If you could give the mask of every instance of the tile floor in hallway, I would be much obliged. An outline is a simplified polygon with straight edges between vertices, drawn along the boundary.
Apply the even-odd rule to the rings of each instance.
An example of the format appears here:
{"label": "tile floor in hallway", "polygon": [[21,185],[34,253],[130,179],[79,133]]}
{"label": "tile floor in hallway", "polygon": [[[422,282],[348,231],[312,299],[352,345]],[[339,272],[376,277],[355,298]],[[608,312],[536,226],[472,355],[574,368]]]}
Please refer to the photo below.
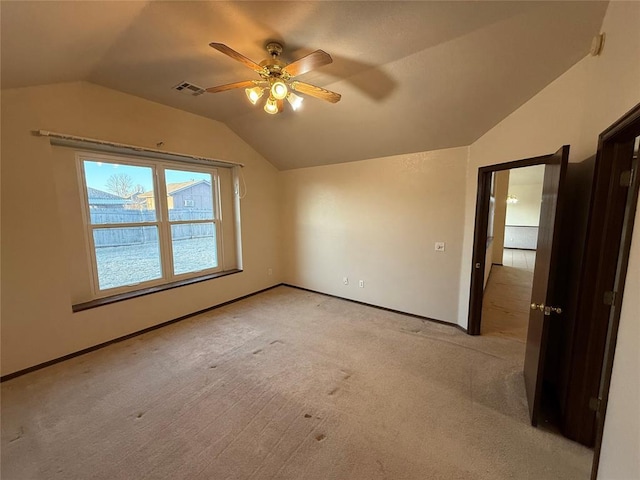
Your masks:
{"label": "tile floor in hallway", "polygon": [[528,270],[532,272],[534,270],[536,254],[536,250],[509,249],[505,248],[503,256],[503,266],[511,267]]}

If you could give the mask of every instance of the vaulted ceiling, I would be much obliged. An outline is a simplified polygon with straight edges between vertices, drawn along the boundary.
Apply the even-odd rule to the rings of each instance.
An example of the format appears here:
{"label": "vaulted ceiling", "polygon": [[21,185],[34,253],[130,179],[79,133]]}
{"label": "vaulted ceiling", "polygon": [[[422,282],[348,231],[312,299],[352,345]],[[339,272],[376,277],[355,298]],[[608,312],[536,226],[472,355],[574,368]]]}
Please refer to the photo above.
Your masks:
{"label": "vaulted ceiling", "polygon": [[[596,1],[409,1],[307,1],[293,2],[141,1],[17,2],[1,1],[1,86],[5,88],[84,80],[223,122],[279,169],[345,162],[470,144],[586,55],[601,25],[607,3]],[[284,60],[291,61],[319,48],[333,56],[333,63],[303,75],[299,79],[343,94],[337,105],[307,97],[300,111],[270,115],[248,102],[242,89],[191,97],[171,88],[183,81],[206,87],[259,77],[249,69],[208,46],[212,42],[224,43],[258,63],[266,57],[265,41],[275,39],[285,44]]]}

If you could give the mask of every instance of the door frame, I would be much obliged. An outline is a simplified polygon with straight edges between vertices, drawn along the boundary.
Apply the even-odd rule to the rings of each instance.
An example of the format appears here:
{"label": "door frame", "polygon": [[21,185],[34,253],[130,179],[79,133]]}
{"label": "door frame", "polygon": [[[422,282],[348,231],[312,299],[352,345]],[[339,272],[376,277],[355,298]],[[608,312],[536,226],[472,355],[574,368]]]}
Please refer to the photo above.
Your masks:
{"label": "door frame", "polygon": [[484,274],[486,262],[487,234],[491,189],[492,173],[501,171],[544,164],[548,163],[553,154],[539,156],[482,167],[478,168],[478,179],[472,264],[468,320],[468,335],[481,335],[481,322],[484,288]]}
{"label": "door frame", "polygon": [[622,162],[625,161],[618,145],[640,135],[640,103],[601,133],[599,137],[594,176],[592,206],[599,206],[592,211],[586,248],[593,242],[594,260],[616,264],[617,292],[612,311],[608,319],[607,332],[598,396],[596,415],[596,434],[591,479],[595,480],[597,476],[601,451],[606,413],[608,402],[620,317],[634,225],[635,213],[638,203],[638,192],[640,187],[638,179],[640,167],[636,170],[627,201],[630,209],[620,234],[619,248],[608,248],[602,241],[603,237],[601,233],[606,231],[620,213],[614,211],[616,206],[609,194],[610,187],[619,181],[616,175]]}

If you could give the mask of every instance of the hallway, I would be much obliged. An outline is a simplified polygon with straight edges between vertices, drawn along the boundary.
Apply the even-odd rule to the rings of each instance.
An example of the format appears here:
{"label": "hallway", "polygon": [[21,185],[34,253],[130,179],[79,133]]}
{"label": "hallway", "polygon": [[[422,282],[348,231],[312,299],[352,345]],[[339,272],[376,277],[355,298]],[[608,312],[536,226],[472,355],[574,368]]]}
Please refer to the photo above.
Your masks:
{"label": "hallway", "polygon": [[531,250],[505,249],[503,257],[503,265],[493,265],[484,295],[482,317],[482,334],[487,335],[513,339],[523,343],[526,341],[531,293],[536,252]]}

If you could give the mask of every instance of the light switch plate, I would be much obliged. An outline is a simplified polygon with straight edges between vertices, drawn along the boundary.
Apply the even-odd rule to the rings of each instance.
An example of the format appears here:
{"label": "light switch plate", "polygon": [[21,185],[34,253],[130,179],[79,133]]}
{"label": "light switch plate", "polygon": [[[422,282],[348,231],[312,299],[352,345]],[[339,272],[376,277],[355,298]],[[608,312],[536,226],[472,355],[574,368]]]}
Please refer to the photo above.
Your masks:
{"label": "light switch plate", "polygon": [[444,252],[445,250],[445,242],[436,242],[435,245],[435,251],[440,252]]}

